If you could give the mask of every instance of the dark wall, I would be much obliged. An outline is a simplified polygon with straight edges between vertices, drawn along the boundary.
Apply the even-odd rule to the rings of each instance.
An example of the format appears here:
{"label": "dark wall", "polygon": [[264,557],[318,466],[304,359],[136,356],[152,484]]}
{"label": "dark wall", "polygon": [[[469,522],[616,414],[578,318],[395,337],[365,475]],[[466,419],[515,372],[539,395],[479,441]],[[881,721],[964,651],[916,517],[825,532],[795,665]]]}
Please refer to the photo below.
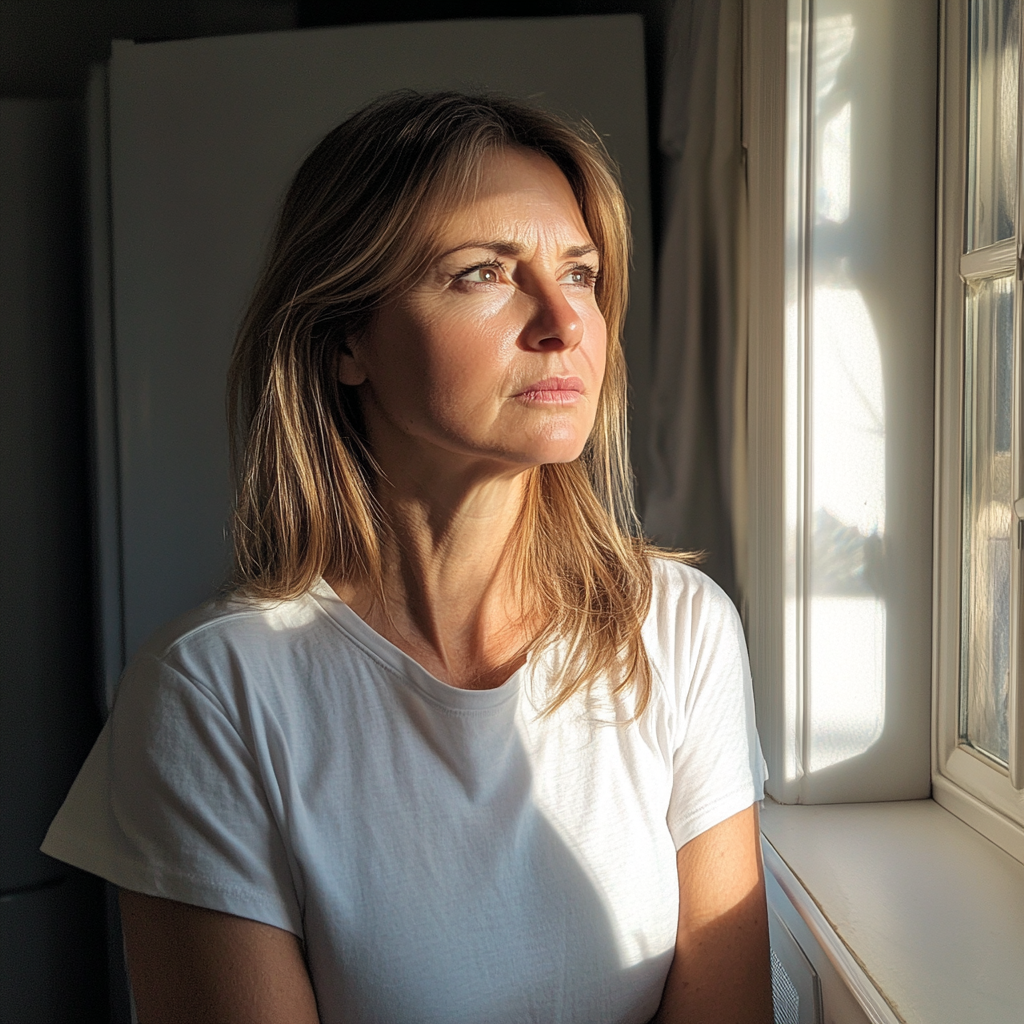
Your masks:
{"label": "dark wall", "polygon": [[38,846],[100,724],[91,686],[92,641],[83,338],[80,296],[80,209],[77,167],[79,115],[73,100],[0,100],[0,702],[0,1020],[96,1019],[106,1002],[102,885],[38,853]]}
{"label": "dark wall", "polygon": [[111,39],[154,40],[293,28],[297,19],[294,0],[4,0],[0,5],[0,97],[82,97],[90,64],[107,58]]}
{"label": "dark wall", "polygon": [[[106,58],[111,38],[150,40],[316,26],[483,17],[534,17],[638,12],[644,19],[653,98],[658,100],[665,36],[672,0],[526,0],[512,8],[482,8],[464,0],[187,0],[5,0],[0,6],[0,97],[77,97],[83,94],[89,63]],[[585,75],[581,75],[581,88],[586,88]]]}

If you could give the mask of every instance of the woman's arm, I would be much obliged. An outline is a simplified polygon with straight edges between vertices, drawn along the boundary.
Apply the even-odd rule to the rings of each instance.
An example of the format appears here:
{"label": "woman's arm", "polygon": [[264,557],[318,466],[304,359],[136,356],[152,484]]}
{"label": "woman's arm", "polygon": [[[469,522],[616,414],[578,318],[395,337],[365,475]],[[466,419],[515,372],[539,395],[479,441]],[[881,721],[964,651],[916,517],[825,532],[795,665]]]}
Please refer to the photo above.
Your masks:
{"label": "woman's arm", "polygon": [[134,998],[140,1024],[210,1024],[319,1024],[315,999],[298,938],[289,932],[254,921],[174,901],[122,890],[120,894],[121,917]]}
{"label": "woman's arm", "polygon": [[757,810],[755,804],[701,834],[680,849],[677,856],[680,891],[680,911],[675,956],[668,976],[661,1005],[653,1024],[773,1024],[767,911]]}

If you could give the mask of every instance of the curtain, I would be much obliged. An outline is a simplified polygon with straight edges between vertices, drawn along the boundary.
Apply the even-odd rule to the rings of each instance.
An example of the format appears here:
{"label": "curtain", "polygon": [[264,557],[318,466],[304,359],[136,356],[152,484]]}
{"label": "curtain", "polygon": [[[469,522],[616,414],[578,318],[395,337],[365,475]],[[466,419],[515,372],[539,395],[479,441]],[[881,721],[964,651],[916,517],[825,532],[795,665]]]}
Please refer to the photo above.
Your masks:
{"label": "curtain", "polygon": [[744,154],[741,133],[742,0],[676,0],[670,29],[660,143],[667,165],[666,219],[659,265],[656,333],[654,338],[650,474],[644,504],[644,523],[648,534],[662,545],[705,553],[702,568],[738,602],[742,592],[746,500],[745,489],[746,325],[742,263],[745,198]]}

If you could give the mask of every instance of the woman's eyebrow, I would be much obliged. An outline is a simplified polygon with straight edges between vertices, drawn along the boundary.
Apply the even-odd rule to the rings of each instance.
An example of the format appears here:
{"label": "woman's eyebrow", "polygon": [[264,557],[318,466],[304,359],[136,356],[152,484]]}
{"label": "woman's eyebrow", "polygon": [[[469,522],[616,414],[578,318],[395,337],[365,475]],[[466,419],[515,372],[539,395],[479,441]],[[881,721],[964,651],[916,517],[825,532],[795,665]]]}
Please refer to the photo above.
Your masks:
{"label": "woman's eyebrow", "polygon": [[577,258],[598,252],[596,244],[589,244],[585,245],[568,247],[563,253],[563,257],[568,258]]}
{"label": "woman's eyebrow", "polygon": [[[492,240],[474,240],[463,242],[440,254],[439,258],[443,258],[458,252],[471,249],[480,249],[494,253],[498,255],[513,258],[521,256],[526,248],[520,243],[508,240]],[[592,244],[569,246],[562,252],[562,258],[578,258],[597,252],[597,246]]]}

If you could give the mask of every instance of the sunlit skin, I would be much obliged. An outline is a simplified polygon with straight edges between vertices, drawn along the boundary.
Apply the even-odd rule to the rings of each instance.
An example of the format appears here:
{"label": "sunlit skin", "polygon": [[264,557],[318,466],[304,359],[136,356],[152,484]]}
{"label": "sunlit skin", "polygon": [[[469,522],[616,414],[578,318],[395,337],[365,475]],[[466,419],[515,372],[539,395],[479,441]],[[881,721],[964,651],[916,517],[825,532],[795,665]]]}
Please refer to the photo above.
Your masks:
{"label": "sunlit skin", "polygon": [[351,342],[351,353],[340,360],[339,375],[344,384],[359,387],[372,447],[382,467],[396,457],[428,491],[434,491],[438,473],[451,486],[472,490],[466,479],[512,478],[530,466],[576,459],[593,427],[605,366],[607,331],[595,295],[600,258],[566,179],[552,162],[529,151],[501,150],[484,160],[480,191],[474,201],[438,217],[437,236],[444,253],[413,288],[378,313],[366,335]]}
{"label": "sunlit skin", "polygon": [[[600,260],[569,185],[553,163],[534,153],[506,150],[492,155],[481,169],[479,192],[472,201],[437,218],[444,254],[413,287],[377,313],[368,330],[339,355],[338,377],[358,392],[373,453],[385,477],[377,492],[393,529],[384,546],[387,615],[358,581],[329,581],[359,615],[441,680],[457,687],[497,687],[519,666],[537,626],[517,603],[501,557],[520,507],[526,473],[537,465],[576,459],[592,430],[605,367],[607,332],[593,292]],[[227,1024],[318,1024],[316,1002],[299,939],[268,924],[122,890],[121,903],[127,952],[140,1024],[214,1020]],[[767,922],[756,810],[753,806],[695,838],[678,853],[680,911],[676,953],[656,1019],[659,1023],[770,1024]]]}
{"label": "sunlit skin", "polygon": [[551,161],[533,152],[507,149],[490,154],[481,167],[479,190],[470,202],[437,216],[432,229],[442,254],[413,287],[378,312],[366,333],[352,341],[339,360],[339,380],[358,390],[371,447],[384,475],[377,494],[402,541],[385,547],[388,609],[381,609],[357,581],[332,581],[341,596],[371,625],[443,681],[466,688],[496,687],[521,663],[533,626],[516,603],[501,558],[521,504],[526,471],[539,465],[578,458],[593,427],[605,366],[608,332],[595,295],[601,260],[567,180]]}

